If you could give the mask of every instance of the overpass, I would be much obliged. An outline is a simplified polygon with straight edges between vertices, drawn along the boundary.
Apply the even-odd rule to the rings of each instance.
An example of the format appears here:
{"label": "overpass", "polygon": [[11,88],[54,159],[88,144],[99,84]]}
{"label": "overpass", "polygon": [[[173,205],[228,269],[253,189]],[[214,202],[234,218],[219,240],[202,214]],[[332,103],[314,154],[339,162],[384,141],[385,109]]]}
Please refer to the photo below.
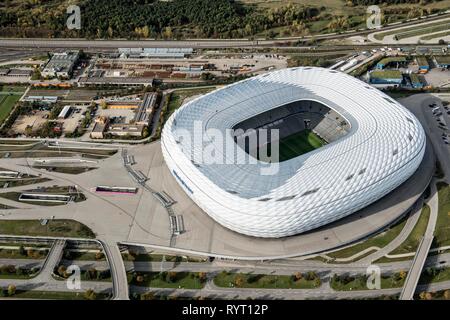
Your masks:
{"label": "overpass", "polygon": [[434,179],[430,185],[430,198],[427,203],[430,207],[430,215],[425,233],[419,245],[406,279],[399,298],[401,300],[412,300],[424,266],[434,237],[434,231],[437,219],[438,211],[438,194]]}

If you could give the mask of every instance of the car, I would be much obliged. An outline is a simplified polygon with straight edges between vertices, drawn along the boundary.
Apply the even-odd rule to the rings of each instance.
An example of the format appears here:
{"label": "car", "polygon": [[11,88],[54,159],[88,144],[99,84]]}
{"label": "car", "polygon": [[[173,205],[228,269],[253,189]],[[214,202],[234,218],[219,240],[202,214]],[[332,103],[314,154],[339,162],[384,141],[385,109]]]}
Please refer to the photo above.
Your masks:
{"label": "car", "polygon": [[439,122],[439,126],[440,125],[444,127],[447,125],[443,124],[445,123]]}
{"label": "car", "polygon": [[449,141],[447,140],[444,141],[445,144],[449,144]]}

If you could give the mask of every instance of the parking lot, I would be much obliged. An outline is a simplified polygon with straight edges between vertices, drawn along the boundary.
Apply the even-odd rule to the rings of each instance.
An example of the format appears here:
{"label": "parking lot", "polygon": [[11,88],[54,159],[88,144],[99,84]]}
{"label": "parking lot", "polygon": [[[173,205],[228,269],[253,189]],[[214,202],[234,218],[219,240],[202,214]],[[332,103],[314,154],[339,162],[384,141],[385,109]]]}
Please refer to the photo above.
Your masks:
{"label": "parking lot", "polygon": [[81,122],[84,117],[83,113],[87,110],[88,105],[76,105],[75,107],[74,105],[71,112],[67,118],[63,120],[59,120],[59,121],[63,121],[63,132],[66,133],[70,133],[74,131]]}

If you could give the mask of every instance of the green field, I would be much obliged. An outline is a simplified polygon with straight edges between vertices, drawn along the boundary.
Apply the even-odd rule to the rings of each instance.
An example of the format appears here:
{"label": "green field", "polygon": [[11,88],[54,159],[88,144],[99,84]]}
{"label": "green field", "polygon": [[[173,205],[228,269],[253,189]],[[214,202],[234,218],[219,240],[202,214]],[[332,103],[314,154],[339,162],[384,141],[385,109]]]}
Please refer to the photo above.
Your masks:
{"label": "green field", "polygon": [[20,98],[20,95],[16,95],[14,94],[12,95],[0,95],[0,123],[2,123],[8,116],[16,103]]}
{"label": "green field", "polygon": [[444,37],[450,35],[450,31],[448,30],[446,30],[446,31],[429,35],[424,36],[419,39],[423,40],[427,40],[436,39],[442,37]]}
{"label": "green field", "polygon": [[48,221],[47,225],[42,226],[39,220],[2,220],[0,224],[0,234],[13,235],[41,236],[64,237],[89,238],[95,238],[95,234],[85,225],[73,220],[52,220]]}
{"label": "green field", "polygon": [[301,289],[310,289],[319,287],[321,284],[320,278],[316,275],[307,278],[307,274],[303,275],[298,279],[295,279],[294,276],[286,275],[273,275],[257,274],[243,273],[221,272],[215,276],[214,283],[216,286],[223,287],[261,288],[272,289],[280,288]]}
{"label": "green field", "polygon": [[448,21],[442,22],[444,21],[438,21],[440,22],[429,23],[425,25],[419,26],[421,25],[402,29],[395,29],[384,32],[378,33],[374,35],[375,39],[379,40],[383,40],[385,36],[393,35],[397,35],[397,39],[401,39],[418,35],[441,31],[448,27]]}
{"label": "green field", "polygon": [[[279,162],[281,162],[294,158],[298,156],[309,152],[321,147],[326,144],[326,142],[309,129],[307,129],[291,135],[279,140]],[[261,148],[260,147],[259,154],[264,154],[265,149]],[[270,150],[272,144],[269,144],[265,147]]]}

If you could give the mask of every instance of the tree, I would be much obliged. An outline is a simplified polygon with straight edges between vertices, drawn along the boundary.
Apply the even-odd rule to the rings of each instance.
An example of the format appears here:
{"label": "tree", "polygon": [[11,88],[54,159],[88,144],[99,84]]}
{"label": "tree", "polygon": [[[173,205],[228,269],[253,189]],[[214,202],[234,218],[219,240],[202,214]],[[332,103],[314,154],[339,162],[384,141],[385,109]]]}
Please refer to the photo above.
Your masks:
{"label": "tree", "polygon": [[177,277],[177,273],[172,271],[171,271],[167,273],[166,280],[167,282],[171,282],[171,283],[175,282]]}
{"label": "tree", "polygon": [[150,292],[146,292],[148,293],[144,293],[140,295],[140,300],[154,300],[155,298],[155,297],[154,293]]}
{"label": "tree", "polygon": [[237,275],[234,280],[234,283],[236,287],[240,287],[244,284],[244,280],[242,276],[238,275]]}
{"label": "tree", "polygon": [[20,245],[19,250],[19,254],[23,256],[27,255],[26,254],[26,251],[23,245]]}
{"label": "tree", "polygon": [[96,260],[100,260],[103,259],[104,255],[101,251],[97,252],[96,251],[95,258]]}
{"label": "tree", "polygon": [[84,298],[87,300],[95,300],[97,296],[96,295],[95,291],[91,290],[93,289],[89,289],[85,291]]}
{"label": "tree", "polygon": [[295,282],[296,281],[300,280],[304,277],[303,276],[301,272],[296,272],[294,275]]}
{"label": "tree", "polygon": [[445,290],[443,294],[443,296],[446,300],[450,300],[450,290]]}
{"label": "tree", "polygon": [[103,99],[100,103],[101,108],[103,109],[107,109],[108,106],[106,101],[104,100]]}
{"label": "tree", "polygon": [[66,277],[66,273],[67,269],[66,266],[62,265],[60,265],[57,270],[58,275],[60,275],[62,277]]}
{"label": "tree", "polygon": [[16,286],[12,284],[10,284],[7,289],[8,295],[9,296],[13,296],[16,292]]}
{"label": "tree", "polygon": [[407,274],[407,272],[403,270],[401,270],[398,274],[398,276],[400,280],[404,280],[406,278]]}
{"label": "tree", "polygon": [[201,282],[205,282],[206,280],[206,273],[204,272],[200,272],[198,273],[198,277],[200,281]]}
{"label": "tree", "polygon": [[113,38],[113,30],[111,26],[112,25],[110,25],[107,30],[107,31],[109,38]]}

